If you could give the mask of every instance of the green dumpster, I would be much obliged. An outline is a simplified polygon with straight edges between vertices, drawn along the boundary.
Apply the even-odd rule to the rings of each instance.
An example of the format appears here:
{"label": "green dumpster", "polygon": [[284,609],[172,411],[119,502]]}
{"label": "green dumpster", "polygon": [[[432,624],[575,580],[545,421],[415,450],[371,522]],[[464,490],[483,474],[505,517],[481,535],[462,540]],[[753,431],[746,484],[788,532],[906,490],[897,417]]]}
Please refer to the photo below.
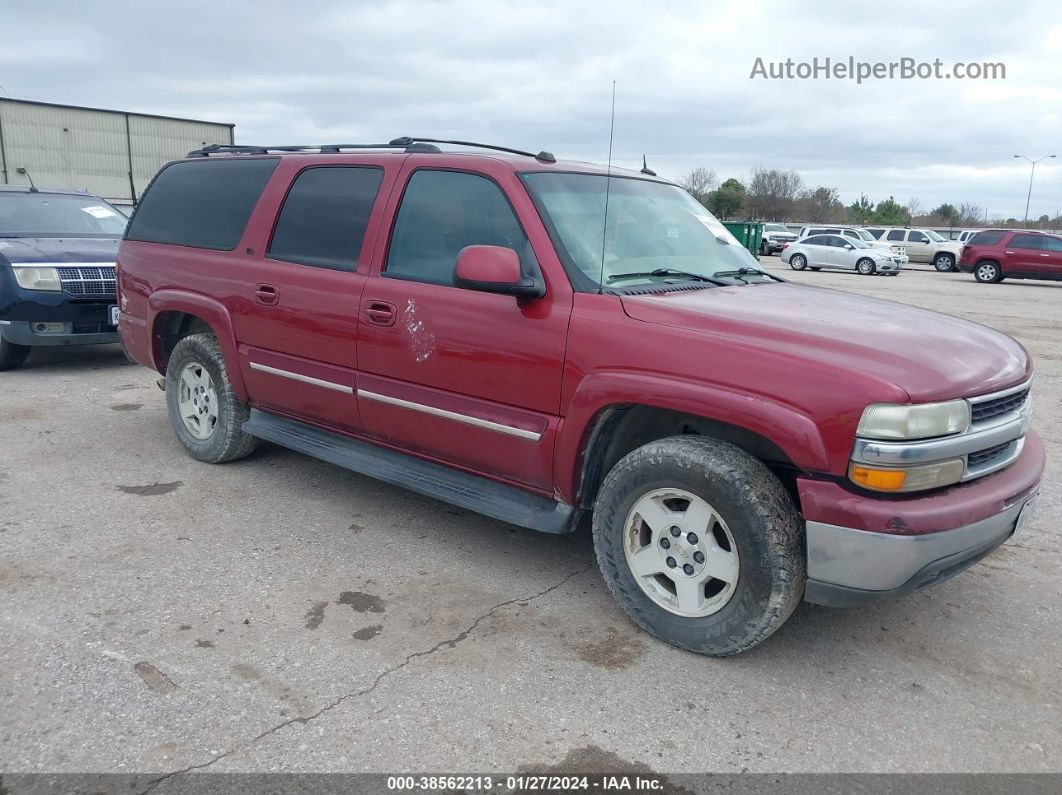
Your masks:
{"label": "green dumpster", "polygon": [[724,222],[724,226],[737,238],[740,243],[750,251],[754,256],[758,255],[763,231],[763,224],[756,222]]}

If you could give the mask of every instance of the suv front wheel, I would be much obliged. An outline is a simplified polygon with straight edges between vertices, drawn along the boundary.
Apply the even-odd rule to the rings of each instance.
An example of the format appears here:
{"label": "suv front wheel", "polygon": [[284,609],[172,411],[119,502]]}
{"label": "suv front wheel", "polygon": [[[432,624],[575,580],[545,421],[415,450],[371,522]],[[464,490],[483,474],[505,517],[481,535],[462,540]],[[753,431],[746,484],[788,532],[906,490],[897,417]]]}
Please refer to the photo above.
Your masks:
{"label": "suv front wheel", "polygon": [[249,408],[236,397],[232,389],[224,359],[215,336],[211,334],[193,334],[180,340],[171,353],[166,370],[166,400],[171,423],[180,442],[194,458],[210,463],[221,463],[245,457],[254,450],[258,440],[242,431],[242,426],[249,416]]}
{"label": "suv front wheel", "polygon": [[27,358],[31,349],[27,346],[19,345],[12,343],[5,339],[0,334],[0,371],[11,370],[20,366]]}
{"label": "suv front wheel", "polygon": [[761,643],[785,622],[802,598],[806,574],[802,522],[784,486],[762,463],[735,446],[705,437],[681,436],[649,443],[624,457],[606,477],[594,506],[593,533],[596,555],[607,586],[628,616],[643,629],[671,644],[708,656],[726,656],[744,651]]}

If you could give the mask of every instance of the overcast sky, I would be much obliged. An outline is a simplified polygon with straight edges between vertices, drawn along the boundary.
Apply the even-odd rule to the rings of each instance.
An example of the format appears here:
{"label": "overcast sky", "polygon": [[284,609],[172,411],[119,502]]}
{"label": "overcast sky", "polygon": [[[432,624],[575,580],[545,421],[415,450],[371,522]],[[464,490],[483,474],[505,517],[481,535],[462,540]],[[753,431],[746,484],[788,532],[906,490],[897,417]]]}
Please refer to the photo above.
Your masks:
{"label": "overcast sky", "polygon": [[[468,138],[603,163],[607,156],[611,80],[617,81],[614,163],[639,167],[642,153],[659,173],[676,179],[695,165],[744,180],[754,165],[797,169],[808,186],[836,186],[846,204],[865,192],[873,202],[893,194],[901,204],[916,196],[927,209],[945,201],[977,203],[994,215],[1023,217],[1030,165],[1012,155],[1060,154],[1038,166],[1030,216],[1062,211],[1062,16],[1057,1],[955,3],[907,2],[636,2],[463,0],[459,2],[324,2],[108,2],[3,0],[0,87],[11,97],[235,122],[237,142],[270,144],[375,141],[405,134]],[[809,60],[814,57],[889,62],[906,56],[923,61],[1004,63],[1004,80],[783,80],[749,79],[755,61]]]}

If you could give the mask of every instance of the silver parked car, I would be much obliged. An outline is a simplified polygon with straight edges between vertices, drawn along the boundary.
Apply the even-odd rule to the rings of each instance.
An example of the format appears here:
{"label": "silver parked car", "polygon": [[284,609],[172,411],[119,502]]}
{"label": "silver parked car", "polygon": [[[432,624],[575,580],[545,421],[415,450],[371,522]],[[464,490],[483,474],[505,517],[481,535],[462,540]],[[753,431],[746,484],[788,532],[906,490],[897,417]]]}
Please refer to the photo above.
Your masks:
{"label": "silver parked car", "polygon": [[834,269],[856,271],[864,275],[872,275],[879,273],[895,276],[902,268],[904,256],[874,247],[862,241],[835,235],[824,234],[805,237],[785,247],[780,258],[795,270],[803,270],[809,267],[813,270]]}

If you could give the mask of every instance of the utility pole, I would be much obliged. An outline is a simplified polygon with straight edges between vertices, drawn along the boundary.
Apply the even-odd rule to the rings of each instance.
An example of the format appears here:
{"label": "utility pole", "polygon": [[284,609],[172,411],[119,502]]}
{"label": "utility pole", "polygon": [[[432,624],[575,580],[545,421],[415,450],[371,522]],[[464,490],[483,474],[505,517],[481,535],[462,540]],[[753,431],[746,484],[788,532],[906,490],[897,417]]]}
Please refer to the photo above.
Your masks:
{"label": "utility pole", "polygon": [[1015,154],[1014,158],[1024,158],[1032,164],[1030,176],[1029,187],[1027,197],[1027,202],[1025,210],[1025,215],[1023,223],[1023,227],[1028,227],[1028,217],[1035,167],[1037,163],[1047,158],[1055,158],[1054,154],[1042,156],[1034,160],[1026,156]]}

